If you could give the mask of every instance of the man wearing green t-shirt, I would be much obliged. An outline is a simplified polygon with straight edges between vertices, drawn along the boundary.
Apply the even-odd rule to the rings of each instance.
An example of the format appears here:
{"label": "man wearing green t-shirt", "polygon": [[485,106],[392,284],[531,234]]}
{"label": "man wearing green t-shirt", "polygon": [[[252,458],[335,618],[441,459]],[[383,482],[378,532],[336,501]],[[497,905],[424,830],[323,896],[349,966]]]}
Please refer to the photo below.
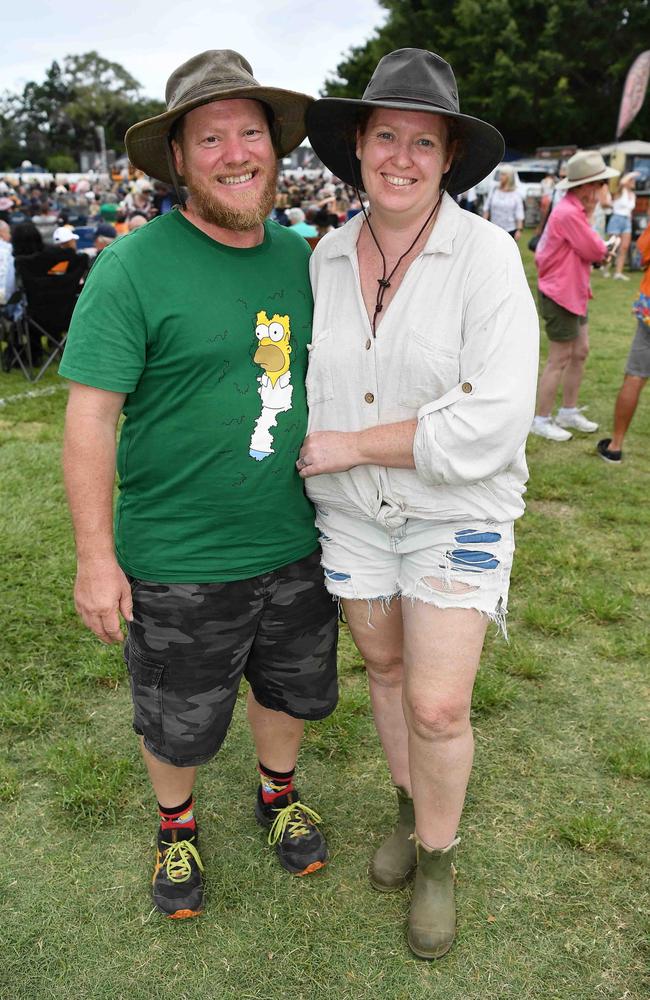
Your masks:
{"label": "man wearing green t-shirt", "polygon": [[[154,178],[188,187],[186,207],[157,218],[106,248],[92,271],[75,310],[60,371],[71,383],[64,446],[64,469],[79,558],[74,602],[85,624],[105,643],[122,642],[119,614],[129,623],[125,649],[134,706],[134,726],[158,802],[161,820],[153,885],[154,904],[170,918],[192,917],[202,912],[203,886],[192,790],[197,766],[214,757],[228,730],[242,674],[249,682],[248,713],[261,773],[255,811],[286,870],[300,876],[324,866],[328,853],[317,814],[301,802],[292,780],[305,719],[324,719],[336,705],[336,614],[323,585],[312,510],[294,465],[306,430],[305,380],[312,308],[306,241],[268,220],[276,189],[277,161],[303,139],[308,96],[258,85],[247,62],[232,50],[211,50],[189,60],[169,77],[166,113],[133,126],[125,137],[131,162]],[[112,496],[117,465],[119,494],[113,519]],[[116,454],[116,429],[121,413],[124,417]]]}

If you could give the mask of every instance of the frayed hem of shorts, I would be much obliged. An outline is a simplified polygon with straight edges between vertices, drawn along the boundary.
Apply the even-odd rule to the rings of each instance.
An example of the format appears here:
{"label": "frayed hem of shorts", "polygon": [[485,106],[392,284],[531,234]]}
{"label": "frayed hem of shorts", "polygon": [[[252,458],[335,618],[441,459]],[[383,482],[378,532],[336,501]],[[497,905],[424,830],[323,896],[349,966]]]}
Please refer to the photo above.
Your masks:
{"label": "frayed hem of shorts", "polygon": [[367,624],[369,628],[374,629],[375,627],[372,623],[373,602],[378,602],[380,606],[382,614],[387,615],[390,609],[392,600],[401,599],[401,593],[397,592],[391,595],[371,597],[334,595],[330,591],[330,595],[337,603],[339,620],[347,625],[347,623],[342,606],[342,601],[358,601],[367,603],[368,613]]}
{"label": "frayed hem of shorts", "polygon": [[401,595],[403,599],[411,600],[411,603],[418,602],[436,607],[442,610],[452,609],[457,608],[477,611],[482,617],[486,617],[490,623],[494,623],[497,627],[497,631],[503,636],[504,640],[508,643],[509,639],[507,627],[507,610],[501,606],[501,600],[500,598],[497,607],[494,611],[487,611],[472,604],[460,604],[452,605],[432,599],[425,600],[421,597],[412,595]]}

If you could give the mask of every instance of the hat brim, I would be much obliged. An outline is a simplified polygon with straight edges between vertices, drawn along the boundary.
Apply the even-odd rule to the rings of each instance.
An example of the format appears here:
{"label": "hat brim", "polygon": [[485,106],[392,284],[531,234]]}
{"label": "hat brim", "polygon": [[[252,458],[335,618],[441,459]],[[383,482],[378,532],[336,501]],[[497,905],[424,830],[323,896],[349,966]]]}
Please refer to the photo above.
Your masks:
{"label": "hat brim", "polygon": [[194,108],[216,101],[238,99],[249,99],[256,100],[269,106],[274,116],[273,129],[277,156],[283,157],[297,147],[306,136],[306,113],[314,99],[307,95],[291,91],[265,87],[240,87],[231,90],[207,93],[162,114],[135,124],[129,128],[125,136],[125,144],[130,163],[150,176],[170,184],[175,183],[169,171],[167,154],[168,136],[175,122]]}
{"label": "hat brim", "polygon": [[594,182],[608,180],[620,176],[620,172],[612,168],[606,167],[605,169],[590,177],[572,181],[567,178],[560,180],[556,185],[556,189],[561,190],[566,190]]}
{"label": "hat brim", "polygon": [[313,102],[307,113],[307,134],[313,150],[325,165],[341,180],[362,190],[363,186],[359,162],[356,156],[356,130],[359,113],[362,109],[374,109],[380,107],[408,112],[426,112],[457,120],[462,131],[464,149],[461,157],[453,161],[446,189],[452,195],[466,191],[486,177],[503,158],[505,145],[502,135],[495,127],[479,119],[420,102],[380,100],[367,101],[344,98],[324,98]]}

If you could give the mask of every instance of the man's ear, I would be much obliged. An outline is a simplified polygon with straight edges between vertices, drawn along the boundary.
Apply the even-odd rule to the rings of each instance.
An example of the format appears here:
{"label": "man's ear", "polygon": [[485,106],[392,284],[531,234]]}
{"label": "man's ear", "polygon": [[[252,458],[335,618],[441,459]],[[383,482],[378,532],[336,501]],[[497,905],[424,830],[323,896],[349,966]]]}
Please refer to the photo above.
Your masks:
{"label": "man's ear", "polygon": [[176,139],[171,139],[171,146],[176,173],[182,177],[184,172],[183,167],[183,159],[182,148]]}

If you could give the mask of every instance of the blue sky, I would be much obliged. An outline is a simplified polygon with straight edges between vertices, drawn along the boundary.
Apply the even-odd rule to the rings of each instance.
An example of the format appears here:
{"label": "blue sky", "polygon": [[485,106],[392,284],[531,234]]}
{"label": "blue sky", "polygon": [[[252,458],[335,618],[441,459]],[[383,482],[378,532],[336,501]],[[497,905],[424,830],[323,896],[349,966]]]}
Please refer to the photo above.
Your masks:
{"label": "blue sky", "polygon": [[16,2],[2,19],[3,57],[0,63],[0,90],[20,91],[28,80],[43,80],[45,70],[53,60],[95,49],[105,58],[121,63],[142,85],[145,94],[162,99],[167,76],[187,58],[207,48],[232,48],[242,53],[252,65],[256,77],[261,83],[305,92],[316,96],[324,81],[350,47],[364,43],[385,18],[385,11],[373,0],[303,0],[248,0],[244,2],[217,0],[203,5],[194,0],[177,0],[174,4],[151,0],[106,0],[97,4],[81,0],[30,0],[22,4]]}

